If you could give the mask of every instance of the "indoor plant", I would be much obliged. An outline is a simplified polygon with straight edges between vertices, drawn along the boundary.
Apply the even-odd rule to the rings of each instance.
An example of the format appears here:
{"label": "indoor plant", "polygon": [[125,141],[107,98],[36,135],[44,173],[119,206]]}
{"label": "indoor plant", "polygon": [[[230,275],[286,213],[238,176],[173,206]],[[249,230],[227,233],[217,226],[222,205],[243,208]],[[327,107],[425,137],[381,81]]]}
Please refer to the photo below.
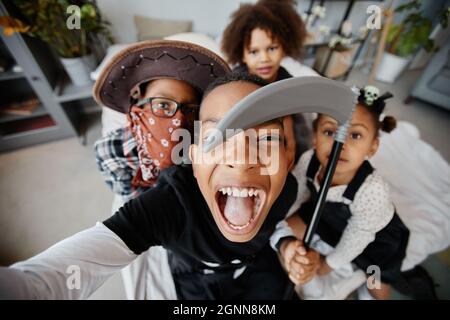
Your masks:
{"label": "indoor plant", "polygon": [[[419,48],[424,48],[428,53],[437,50],[433,40],[429,38],[433,26],[431,19],[424,16],[421,10],[421,0],[414,0],[396,8],[395,13],[409,12],[400,23],[391,25],[389,29],[386,41],[387,45],[377,73],[377,79],[386,82],[393,82],[405,68],[407,64],[411,61],[413,54],[417,52]],[[440,14],[440,22],[443,28],[447,27],[448,15],[448,8],[444,8]]]}
{"label": "indoor plant", "polygon": [[[12,1],[17,9],[17,17],[2,17],[1,23],[5,28],[4,30],[5,34],[17,31],[36,37],[44,41],[50,45],[61,59],[61,61],[73,83],[77,85],[83,85],[90,82],[89,74],[95,66],[95,61],[93,54],[95,43],[98,42],[98,37],[101,36],[109,42],[112,42],[112,38],[107,27],[107,22],[103,20],[95,1],[83,0],[40,0],[36,1],[18,0]],[[80,28],[69,29],[67,25],[68,13],[67,15],[67,7],[71,5],[77,5],[80,9],[79,13],[80,24]]]}

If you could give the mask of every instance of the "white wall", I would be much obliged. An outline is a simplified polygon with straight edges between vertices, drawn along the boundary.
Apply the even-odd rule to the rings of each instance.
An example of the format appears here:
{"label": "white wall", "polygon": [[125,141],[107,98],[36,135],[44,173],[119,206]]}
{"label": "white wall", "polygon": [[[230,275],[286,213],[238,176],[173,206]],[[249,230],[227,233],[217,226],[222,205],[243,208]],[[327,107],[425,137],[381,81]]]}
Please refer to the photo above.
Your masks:
{"label": "white wall", "polygon": [[[133,15],[139,14],[140,15],[164,19],[193,20],[193,31],[200,32],[216,37],[220,35],[228,23],[229,19],[231,13],[238,8],[240,3],[247,2],[256,2],[256,0],[130,0],[126,1],[120,0],[97,0],[99,6],[103,14],[112,24],[112,31],[118,42],[131,42],[136,41],[136,32],[133,20]],[[318,22],[318,24],[326,24],[336,30],[345,11],[346,5],[345,1],[336,2],[326,1],[327,16]],[[354,26],[354,30],[357,32],[360,26],[364,24],[367,18],[366,11],[367,6],[374,3],[378,4],[381,2],[373,1],[355,2],[350,18]],[[298,12],[304,12],[308,8],[309,0],[298,0]]]}
{"label": "white wall", "polygon": [[123,42],[127,43],[136,41],[136,32],[133,20],[135,14],[163,19],[182,20],[193,20],[193,31],[205,33],[214,37],[220,35],[227,24],[230,14],[240,6],[238,4],[245,1],[233,0],[129,0],[125,1],[121,0],[96,0],[104,17],[110,21],[112,25],[111,28],[117,42]]}

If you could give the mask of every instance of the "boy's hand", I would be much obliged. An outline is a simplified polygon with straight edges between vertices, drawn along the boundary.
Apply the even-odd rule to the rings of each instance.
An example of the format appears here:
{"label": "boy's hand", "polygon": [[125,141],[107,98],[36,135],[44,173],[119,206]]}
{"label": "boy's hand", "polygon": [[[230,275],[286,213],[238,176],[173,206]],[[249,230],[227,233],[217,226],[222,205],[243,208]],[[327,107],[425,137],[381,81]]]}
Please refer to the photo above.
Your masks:
{"label": "boy's hand", "polygon": [[296,285],[307,283],[315,276],[317,271],[320,266],[320,254],[313,250],[306,251],[301,241],[288,239],[282,243],[280,250],[283,263],[288,273],[290,280]]}

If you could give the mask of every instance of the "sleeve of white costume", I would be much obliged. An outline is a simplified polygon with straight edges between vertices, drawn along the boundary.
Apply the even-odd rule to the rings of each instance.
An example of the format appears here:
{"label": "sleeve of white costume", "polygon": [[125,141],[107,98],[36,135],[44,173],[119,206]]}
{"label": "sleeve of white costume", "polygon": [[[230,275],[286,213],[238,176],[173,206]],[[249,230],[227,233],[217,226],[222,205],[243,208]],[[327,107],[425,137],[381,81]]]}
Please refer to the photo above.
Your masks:
{"label": "sleeve of white costume", "polygon": [[97,223],[94,227],[78,233],[66,239],[59,242],[43,252],[27,260],[14,264],[8,268],[0,268],[0,299],[86,299],[111,276],[131,262],[137,257],[116,234],[101,223]]}
{"label": "sleeve of white costume", "polygon": [[326,257],[326,261],[329,266],[334,269],[339,269],[341,266],[354,260],[375,238],[376,233],[385,227],[393,217],[395,210],[389,196],[389,186],[378,174],[374,173],[368,177],[355,196],[354,202],[350,204],[350,208],[352,215],[334,251]]}

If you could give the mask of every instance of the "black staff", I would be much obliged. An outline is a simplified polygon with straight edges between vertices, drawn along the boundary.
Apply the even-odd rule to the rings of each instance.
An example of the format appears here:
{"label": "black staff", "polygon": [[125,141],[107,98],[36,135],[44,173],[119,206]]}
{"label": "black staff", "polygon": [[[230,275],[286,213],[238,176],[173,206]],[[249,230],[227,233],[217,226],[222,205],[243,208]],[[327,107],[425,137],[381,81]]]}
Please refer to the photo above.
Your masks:
{"label": "black staff", "polygon": [[303,241],[304,246],[309,249],[313,236],[314,235],[318,225],[326,198],[340,155],[343,146],[345,141],[346,136],[350,121],[349,121],[342,125],[338,129],[336,135],[329,158],[325,171],[324,177],[317,196],[315,206],[310,224],[307,227]]}

